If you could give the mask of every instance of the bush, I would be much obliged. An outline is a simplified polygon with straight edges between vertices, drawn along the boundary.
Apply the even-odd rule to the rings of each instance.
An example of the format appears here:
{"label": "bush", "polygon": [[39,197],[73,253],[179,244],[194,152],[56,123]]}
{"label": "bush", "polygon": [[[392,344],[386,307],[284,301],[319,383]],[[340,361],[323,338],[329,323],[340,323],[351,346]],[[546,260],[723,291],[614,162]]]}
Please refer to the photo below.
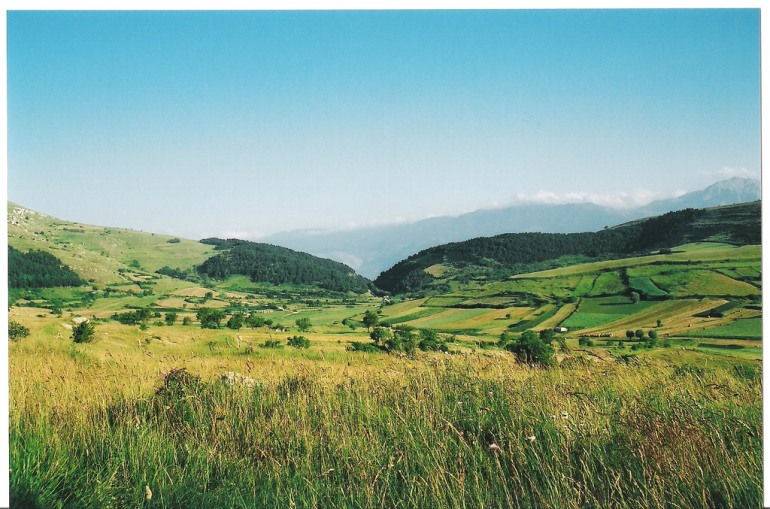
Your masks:
{"label": "bush", "polygon": [[414,328],[407,326],[403,326],[400,328],[395,330],[394,334],[385,341],[385,347],[390,352],[402,352],[411,355],[415,352],[418,342],[418,338],[414,332]]}
{"label": "bush", "polygon": [[289,346],[296,348],[309,348],[310,344],[309,339],[303,336],[294,336],[286,339]]}
{"label": "bush", "polygon": [[383,327],[375,327],[370,334],[370,338],[378,345],[382,344],[389,339],[391,335],[389,330]]}
{"label": "bush", "polygon": [[87,320],[82,322],[73,328],[72,338],[75,343],[87,343],[92,341],[94,336],[95,328],[94,324]]}
{"label": "bush", "polygon": [[444,340],[434,331],[427,329],[422,329],[419,334],[420,340],[417,346],[420,350],[427,351],[435,351],[448,352],[448,348],[446,345]]}
{"label": "bush", "polygon": [[528,330],[523,333],[515,342],[510,342],[505,346],[506,350],[513,352],[519,361],[529,364],[537,364],[547,366],[553,365],[554,348],[551,345],[541,340],[535,332]]}
{"label": "bush", "polygon": [[278,340],[266,340],[265,342],[260,345],[260,347],[265,348],[282,348],[282,343]]}
{"label": "bush", "polygon": [[381,349],[375,345],[369,343],[357,342],[352,342],[346,346],[346,351],[354,351],[361,352],[376,353],[381,352]]}
{"label": "bush", "polygon": [[585,347],[590,346],[594,346],[594,344],[592,340],[588,337],[579,337],[578,342],[579,346],[583,346]]}
{"label": "bush", "polygon": [[30,332],[28,328],[22,325],[17,322],[9,320],[8,325],[8,338],[13,341],[18,341],[16,340],[22,339],[28,336]]}

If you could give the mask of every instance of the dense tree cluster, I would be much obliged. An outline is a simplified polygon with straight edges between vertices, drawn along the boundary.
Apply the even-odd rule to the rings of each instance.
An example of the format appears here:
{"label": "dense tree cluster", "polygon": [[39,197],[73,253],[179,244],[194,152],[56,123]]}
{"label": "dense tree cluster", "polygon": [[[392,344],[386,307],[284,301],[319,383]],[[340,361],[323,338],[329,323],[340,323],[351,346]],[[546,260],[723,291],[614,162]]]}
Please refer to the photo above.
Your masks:
{"label": "dense tree cluster", "polygon": [[34,250],[24,253],[8,245],[8,256],[9,288],[44,288],[66,286],[80,286],[86,283],[78,275],[53,255],[44,251]]}
{"label": "dense tree cluster", "polygon": [[165,266],[155,271],[156,273],[168,276],[177,279],[184,280],[188,279],[190,275],[188,272],[178,268],[173,268]]}
{"label": "dense tree cluster", "polygon": [[566,256],[603,257],[619,257],[673,247],[682,244],[714,238],[739,244],[757,244],[761,242],[761,208],[759,202],[730,207],[707,209],[688,209],[595,232],[565,234],[543,233],[513,233],[446,244],[424,250],[398,263],[374,280],[378,287],[394,293],[419,292],[435,280],[424,270],[433,265],[446,264],[460,268],[483,267],[501,274],[526,271],[526,266]]}
{"label": "dense tree cluster", "polygon": [[201,242],[214,245],[225,251],[210,258],[198,267],[198,273],[214,278],[225,278],[237,274],[249,276],[253,282],[265,282],[275,284],[296,284],[313,285],[333,291],[364,293],[370,288],[370,282],[342,263],[316,257],[311,255],[272,245],[230,239],[226,241],[219,239],[205,239]]}

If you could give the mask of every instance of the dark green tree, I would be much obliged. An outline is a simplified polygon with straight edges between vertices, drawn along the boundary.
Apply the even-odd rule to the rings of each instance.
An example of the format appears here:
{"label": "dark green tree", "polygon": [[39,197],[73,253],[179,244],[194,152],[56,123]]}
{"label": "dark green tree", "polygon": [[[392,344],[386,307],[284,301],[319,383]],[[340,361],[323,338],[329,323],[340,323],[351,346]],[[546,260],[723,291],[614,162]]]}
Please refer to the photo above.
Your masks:
{"label": "dark green tree", "polygon": [[87,343],[92,342],[95,331],[95,325],[87,320],[82,322],[73,328],[72,338],[73,342],[78,343]]}
{"label": "dark green tree", "polygon": [[295,322],[300,332],[305,332],[309,331],[312,326],[311,322],[310,322],[309,318],[305,317],[301,317],[303,318],[298,318]]}
{"label": "dark green tree", "polygon": [[407,326],[401,326],[394,331],[390,338],[386,339],[385,344],[386,349],[390,352],[400,352],[412,355],[416,350],[418,342],[418,337],[413,327]]}
{"label": "dark green tree", "polygon": [[177,313],[173,312],[166,312],[164,318],[166,325],[171,326],[175,323],[178,317]]}
{"label": "dark green tree", "polygon": [[203,307],[197,311],[196,316],[200,322],[201,328],[214,329],[219,329],[221,326],[221,322],[225,317],[225,313],[221,310]]}
{"label": "dark green tree", "polygon": [[375,327],[370,334],[370,338],[378,345],[384,344],[391,336],[390,332],[387,328],[381,327]]}
{"label": "dark green tree", "polygon": [[379,317],[377,313],[370,309],[365,312],[362,320],[363,324],[367,327],[367,331],[370,331],[372,327],[377,325],[379,321]]}
{"label": "dark green tree", "polygon": [[254,328],[261,327],[265,326],[265,318],[255,313],[251,313],[246,319],[246,323],[250,328]]}
{"label": "dark green tree", "polygon": [[235,330],[239,330],[243,327],[245,320],[245,315],[239,312],[233,314],[230,318],[226,324],[228,328]]}
{"label": "dark green tree", "polygon": [[632,340],[634,337],[634,331],[632,330],[626,330],[626,337],[630,340]]}
{"label": "dark green tree", "polygon": [[643,330],[639,329],[638,328],[635,332],[635,335],[638,340],[642,340],[643,339],[645,335]]}
{"label": "dark green tree", "polygon": [[287,344],[295,348],[309,348],[310,344],[309,339],[303,336],[294,336],[287,339]]}
{"label": "dark green tree", "polygon": [[519,360],[528,364],[537,364],[547,366],[552,365],[553,361],[554,349],[550,344],[541,340],[535,332],[527,330],[514,342],[510,342],[506,345],[506,349],[514,353]]}
{"label": "dark green tree", "polygon": [[551,343],[554,340],[555,336],[555,331],[552,329],[544,329],[539,332],[539,338],[543,341],[547,343]]}

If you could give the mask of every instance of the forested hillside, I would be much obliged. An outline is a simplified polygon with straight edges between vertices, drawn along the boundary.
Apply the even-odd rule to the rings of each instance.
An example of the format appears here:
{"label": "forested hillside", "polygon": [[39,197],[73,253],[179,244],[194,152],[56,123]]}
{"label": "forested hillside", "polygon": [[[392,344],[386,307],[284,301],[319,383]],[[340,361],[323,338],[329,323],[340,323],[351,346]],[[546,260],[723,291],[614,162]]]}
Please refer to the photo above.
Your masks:
{"label": "forested hillside", "polygon": [[576,256],[594,260],[638,254],[704,240],[715,240],[740,245],[761,243],[761,202],[707,209],[687,209],[594,232],[565,234],[541,233],[518,233],[478,238],[462,242],[447,244],[424,250],[400,262],[377,278],[374,283],[380,288],[396,293],[400,293],[420,290],[434,282],[436,278],[425,270],[437,265],[459,268],[484,269],[499,278],[540,268],[532,265],[567,256]]}
{"label": "forested hillside", "polygon": [[226,240],[212,238],[200,240],[203,243],[213,245],[223,252],[208,259],[198,267],[198,273],[214,278],[222,279],[236,274],[245,275],[255,282],[266,282],[276,284],[291,284],[314,285],[333,291],[363,293],[369,289],[370,282],[342,263],[316,257],[311,255],[272,245],[232,239]]}
{"label": "forested hillside", "polygon": [[48,288],[62,286],[79,286],[85,283],[79,276],[57,258],[49,253],[35,250],[24,253],[8,245],[8,256],[9,288]]}

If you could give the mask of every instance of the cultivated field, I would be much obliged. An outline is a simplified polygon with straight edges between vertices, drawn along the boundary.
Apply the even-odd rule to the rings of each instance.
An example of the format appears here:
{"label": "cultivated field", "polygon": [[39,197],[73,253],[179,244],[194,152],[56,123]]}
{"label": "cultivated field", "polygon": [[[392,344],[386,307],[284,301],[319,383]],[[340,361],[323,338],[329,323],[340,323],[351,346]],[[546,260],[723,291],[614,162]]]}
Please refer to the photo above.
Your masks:
{"label": "cultivated field", "polygon": [[[450,293],[414,299],[333,293],[310,287],[258,284],[241,275],[223,281],[174,279],[154,272],[163,265],[187,270],[204,258],[210,247],[136,232],[100,237],[102,231],[33,216],[14,225],[12,244],[29,241],[28,235],[89,246],[83,253],[65,244],[61,256],[89,280],[89,286],[71,289],[13,290],[9,319],[29,329],[29,335],[9,343],[11,496],[14,507],[632,507],[761,507],[762,454],[760,248],[716,245],[685,246],[672,254],[586,264],[488,283],[452,284]],[[351,351],[353,343],[373,345],[363,317],[374,310],[381,324],[434,331],[448,352],[387,353]],[[569,328],[556,345],[555,364],[549,368],[526,365],[496,345],[502,333],[549,330]],[[96,327],[92,342],[73,344],[73,329],[85,318]],[[200,310],[221,310],[225,318],[216,329],[201,328]],[[658,336],[655,349],[626,340],[626,330]],[[255,326],[226,327],[227,319],[239,313],[263,319]],[[146,311],[146,319],[134,324],[119,323],[116,315]],[[287,341],[297,335],[309,339],[309,348],[293,348]],[[580,341],[593,335],[593,346]]]}

